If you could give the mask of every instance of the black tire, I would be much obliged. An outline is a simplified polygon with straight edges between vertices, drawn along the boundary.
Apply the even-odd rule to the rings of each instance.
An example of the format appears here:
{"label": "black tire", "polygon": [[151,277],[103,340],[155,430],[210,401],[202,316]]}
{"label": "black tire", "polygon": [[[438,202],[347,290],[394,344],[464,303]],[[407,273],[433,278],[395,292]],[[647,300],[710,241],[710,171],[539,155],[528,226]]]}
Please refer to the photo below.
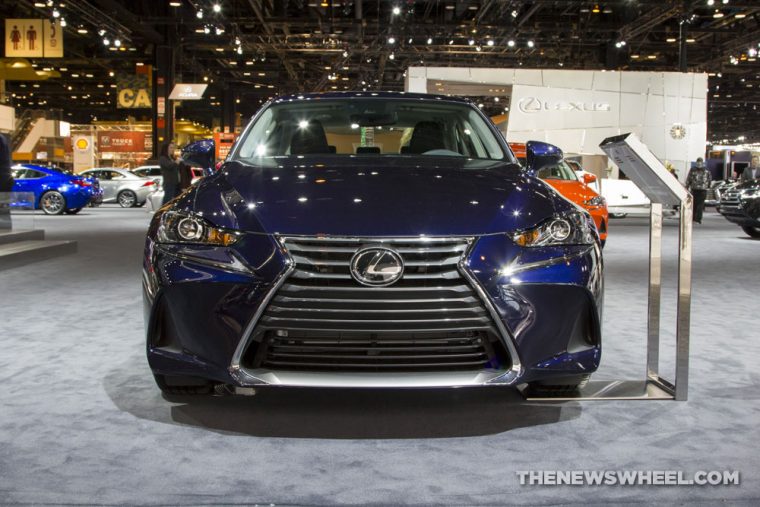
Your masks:
{"label": "black tire", "polygon": [[172,396],[181,395],[206,395],[213,393],[213,384],[203,379],[192,377],[168,376],[158,374],[154,374],[154,378],[157,385],[164,394]]}
{"label": "black tire", "polygon": [[123,208],[129,208],[137,206],[137,197],[134,191],[128,190],[122,190],[117,196],[117,201],[119,205]]}
{"label": "black tire", "polygon": [[531,382],[529,385],[530,393],[539,396],[558,396],[572,394],[576,392],[587,384],[590,378],[590,374],[583,374],[564,377],[559,377],[554,379]]}
{"label": "black tire", "polygon": [[65,210],[65,213],[68,214],[73,215],[78,213],[82,210],[81,206],[80,208],[69,208]]}
{"label": "black tire", "polygon": [[43,212],[48,215],[60,215],[66,210],[66,204],[65,197],[59,192],[52,190],[44,193],[40,198],[39,205]]}
{"label": "black tire", "polygon": [[751,237],[756,238],[760,238],[760,227],[748,226],[742,226],[742,230]]}

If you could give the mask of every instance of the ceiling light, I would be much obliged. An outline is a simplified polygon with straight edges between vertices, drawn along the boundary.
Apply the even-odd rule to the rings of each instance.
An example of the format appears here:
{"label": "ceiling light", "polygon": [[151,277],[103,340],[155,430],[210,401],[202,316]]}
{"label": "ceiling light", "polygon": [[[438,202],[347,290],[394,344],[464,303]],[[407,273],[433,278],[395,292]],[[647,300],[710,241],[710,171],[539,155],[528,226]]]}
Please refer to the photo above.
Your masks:
{"label": "ceiling light", "polygon": [[473,44],[474,46],[475,42],[473,39],[469,39],[468,41],[468,45],[472,46]]}
{"label": "ceiling light", "polygon": [[687,38],[686,41],[688,43],[692,43],[696,42],[696,40],[692,38]]}
{"label": "ceiling light", "polygon": [[120,39],[115,39],[114,41],[114,45],[117,47],[120,47],[121,46],[121,42]]}
{"label": "ceiling light", "polygon": [[518,15],[518,11],[516,10],[512,10],[511,12],[511,16],[514,18],[516,18]]}
{"label": "ceiling light", "polygon": [[494,46],[494,41],[491,39],[490,39],[487,41],[487,45],[490,47]]}
{"label": "ceiling light", "polygon": [[172,7],[179,7],[181,6],[181,2],[179,1],[170,1],[169,4]]}
{"label": "ceiling light", "polygon": [[714,14],[713,13],[713,18],[719,19],[720,18],[724,17],[724,14],[721,12],[717,10],[716,10]]}
{"label": "ceiling light", "polygon": [[77,29],[77,33],[82,34],[87,34],[88,32],[89,31],[85,28],[81,27]]}
{"label": "ceiling light", "polygon": [[454,40],[452,39],[450,40],[449,40],[448,44],[451,45],[455,44],[454,43]]}
{"label": "ceiling light", "polygon": [[60,11],[56,10],[58,9],[53,9],[52,14],[53,18],[59,18],[60,16]]}
{"label": "ceiling light", "polygon": [[110,77],[114,77],[115,74],[114,71],[109,71],[109,75]]}
{"label": "ceiling light", "polygon": [[433,40],[432,38],[428,38],[427,41],[428,46],[430,44],[432,44]]}
{"label": "ceiling light", "polygon": [[401,9],[397,6],[394,6],[392,10],[392,13],[395,15],[399,15],[401,13]]}
{"label": "ceiling light", "polygon": [[533,40],[529,40],[527,41],[527,45],[529,48],[533,48],[535,44]]}
{"label": "ceiling light", "polygon": [[737,13],[735,16],[736,19],[742,19],[746,17],[746,14],[744,13]]}
{"label": "ceiling light", "polygon": [[676,40],[678,39],[670,37],[672,38],[668,38],[667,37],[666,42],[672,43],[677,41]]}
{"label": "ceiling light", "polygon": [[65,18],[61,18],[60,21],[60,25],[61,27],[65,27],[67,26],[67,22],[66,22]]}
{"label": "ceiling light", "polygon": [[221,12],[221,5],[218,3],[214,3],[212,8],[213,12],[217,13]]}
{"label": "ceiling light", "polygon": [[707,5],[710,6],[714,5],[714,0],[707,0]]}
{"label": "ceiling light", "polygon": [[757,49],[753,48],[750,48],[748,51],[748,55],[751,57],[756,57],[758,53]]}
{"label": "ceiling light", "polygon": [[203,11],[204,10],[200,9],[196,12],[196,16],[198,19],[202,19],[203,17]]}
{"label": "ceiling light", "polygon": [[724,4],[728,4],[729,2],[729,0],[722,0],[723,5]]}
{"label": "ceiling light", "polygon": [[392,52],[389,56],[390,60],[394,60],[395,58],[394,52],[393,54]]}
{"label": "ceiling light", "polygon": [[394,44],[396,42],[395,38],[391,36],[391,38],[390,36],[387,40],[387,42],[390,44]]}
{"label": "ceiling light", "polygon": [[516,43],[515,42],[514,40],[510,39],[507,43],[508,47],[514,47]]}
{"label": "ceiling light", "polygon": [[240,44],[241,46],[241,41],[239,37],[236,37],[234,43],[239,46]]}
{"label": "ceiling light", "polygon": [[110,44],[110,40],[108,38],[104,38],[103,40],[103,44],[106,46],[109,46]]}
{"label": "ceiling light", "polygon": [[648,55],[647,58],[650,59],[656,59],[657,57],[657,55]]}
{"label": "ceiling light", "polygon": [[595,14],[600,12],[600,9],[598,5],[595,5],[593,9],[592,10],[593,14],[594,12]]}
{"label": "ceiling light", "polygon": [[242,46],[238,46],[236,50],[237,54],[242,55],[243,51]]}
{"label": "ceiling light", "polygon": [[346,58],[350,55],[349,54],[348,51],[343,50],[345,51],[342,54],[343,57]]}

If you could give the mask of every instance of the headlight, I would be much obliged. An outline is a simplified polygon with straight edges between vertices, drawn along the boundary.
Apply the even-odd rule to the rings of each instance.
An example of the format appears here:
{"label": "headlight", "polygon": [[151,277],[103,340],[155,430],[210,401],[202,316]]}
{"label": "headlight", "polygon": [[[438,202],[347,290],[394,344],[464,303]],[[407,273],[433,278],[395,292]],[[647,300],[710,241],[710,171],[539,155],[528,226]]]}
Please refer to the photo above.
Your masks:
{"label": "headlight", "polygon": [[590,217],[579,211],[554,216],[540,224],[535,228],[519,232],[512,235],[513,241],[520,246],[531,247],[566,245],[585,245],[594,243],[594,226]]}
{"label": "headlight", "polygon": [[241,234],[236,231],[231,231],[213,226],[209,222],[197,215],[177,212],[166,212],[161,217],[157,233],[157,239],[159,243],[187,243],[211,245],[228,246],[236,242]]}
{"label": "headlight", "polygon": [[602,206],[606,205],[606,201],[604,197],[598,195],[594,197],[585,201],[584,200],[584,205],[589,206]]}
{"label": "headlight", "polygon": [[751,189],[746,189],[741,191],[741,197],[744,198],[750,197],[751,198],[756,197],[758,192],[758,189],[754,188],[749,188]]}

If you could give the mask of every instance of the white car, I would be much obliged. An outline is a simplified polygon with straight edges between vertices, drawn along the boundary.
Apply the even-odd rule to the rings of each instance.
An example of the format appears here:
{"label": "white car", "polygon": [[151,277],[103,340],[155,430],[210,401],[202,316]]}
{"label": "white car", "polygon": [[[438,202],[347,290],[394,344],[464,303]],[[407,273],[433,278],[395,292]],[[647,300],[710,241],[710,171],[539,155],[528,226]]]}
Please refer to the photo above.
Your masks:
{"label": "white car", "polygon": [[159,187],[153,179],[139,176],[125,169],[113,168],[94,168],[81,172],[82,176],[98,178],[103,192],[103,203],[115,202],[125,208],[143,206],[155,190]]}
{"label": "white car", "polygon": [[[164,191],[162,185],[157,191],[150,196],[149,203],[148,212],[152,213],[158,210],[161,206],[164,196]],[[190,184],[196,184],[204,176],[202,169],[193,167],[191,170],[193,174],[193,177]],[[161,177],[161,181],[163,180]],[[160,167],[159,170],[160,173]]]}

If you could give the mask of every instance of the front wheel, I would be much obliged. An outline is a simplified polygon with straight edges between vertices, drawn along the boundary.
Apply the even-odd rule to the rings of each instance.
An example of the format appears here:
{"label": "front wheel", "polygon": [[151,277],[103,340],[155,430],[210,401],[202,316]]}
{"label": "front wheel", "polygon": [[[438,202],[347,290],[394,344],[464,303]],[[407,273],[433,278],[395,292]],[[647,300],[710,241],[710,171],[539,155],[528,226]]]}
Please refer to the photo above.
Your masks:
{"label": "front wheel", "polygon": [[46,215],[59,215],[63,213],[66,208],[65,198],[60,192],[54,191],[47,191],[40,199],[40,207]]}
{"label": "front wheel", "polygon": [[751,237],[756,238],[760,238],[760,227],[750,226],[742,226],[742,230]]}
{"label": "front wheel", "polygon": [[137,196],[133,191],[129,190],[124,190],[119,193],[117,197],[117,201],[122,208],[129,208],[134,207],[137,203]]}
{"label": "front wheel", "polygon": [[70,208],[65,210],[65,213],[68,214],[73,215],[78,213],[83,209],[80,207],[78,208]]}

